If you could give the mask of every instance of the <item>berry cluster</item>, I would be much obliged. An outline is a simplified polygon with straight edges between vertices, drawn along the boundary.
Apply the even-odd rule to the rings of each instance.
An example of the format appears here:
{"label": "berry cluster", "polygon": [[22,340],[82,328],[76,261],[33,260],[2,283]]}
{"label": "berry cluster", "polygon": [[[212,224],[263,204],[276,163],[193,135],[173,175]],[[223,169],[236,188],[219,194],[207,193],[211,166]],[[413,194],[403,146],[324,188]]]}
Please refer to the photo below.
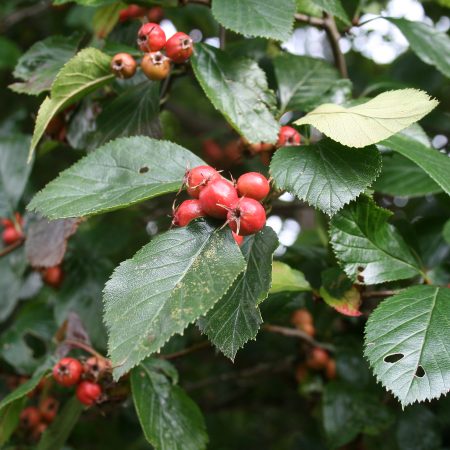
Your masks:
{"label": "berry cluster", "polygon": [[[313,347],[308,353],[305,362],[298,365],[296,369],[296,378],[298,382],[304,381],[308,374],[308,369],[316,371],[324,371],[327,378],[333,380],[336,376],[336,364],[334,359],[330,357],[327,351],[319,347]],[[294,311],[291,317],[291,323],[298,329],[312,337],[315,335],[315,329],[312,314],[306,309],[299,309]]]}
{"label": "berry cluster", "polygon": [[269,181],[261,174],[254,172],[245,173],[239,177],[235,184],[221,176],[219,172],[209,166],[199,166],[187,171],[184,182],[188,193],[193,199],[182,202],[175,210],[173,216],[173,226],[185,226],[193,219],[207,216],[219,219],[226,219],[226,223],[231,229],[237,243],[241,244],[244,236],[256,233],[262,229],[266,222],[266,215],[264,207],[260,203],[268,194],[270,190]]}
{"label": "berry cluster", "polygon": [[[184,63],[189,59],[193,52],[193,41],[188,35],[182,32],[175,33],[171,38],[167,40],[164,31],[157,23],[150,22],[145,24],[139,29],[137,42],[140,49],[145,53],[141,61],[141,68],[144,74],[151,80],[160,80],[164,79],[169,75],[171,68],[171,62],[178,64]],[[117,77],[126,79],[134,76],[137,68],[137,64],[134,58],[128,53],[119,53],[114,56],[111,62],[111,68],[113,72]],[[165,54],[161,51],[164,50]]]}
{"label": "berry cluster", "polygon": [[111,366],[108,360],[95,356],[87,359],[83,364],[77,359],[70,357],[66,357],[60,360],[53,368],[53,377],[56,382],[62,386],[67,387],[76,386],[76,396],[81,403],[87,406],[91,406],[103,400],[103,390],[100,382],[110,374]]}
{"label": "berry cluster", "polygon": [[23,226],[23,219],[19,213],[15,213],[15,218],[12,220],[5,218],[0,219],[0,223],[3,225],[4,229],[2,233],[2,240],[5,245],[11,245],[24,239]]}
{"label": "berry cluster", "polygon": [[130,20],[146,17],[150,22],[160,22],[164,15],[163,9],[160,7],[153,7],[149,9],[139,6],[140,5],[131,4],[126,8],[122,9],[119,14],[119,21],[124,22]]}

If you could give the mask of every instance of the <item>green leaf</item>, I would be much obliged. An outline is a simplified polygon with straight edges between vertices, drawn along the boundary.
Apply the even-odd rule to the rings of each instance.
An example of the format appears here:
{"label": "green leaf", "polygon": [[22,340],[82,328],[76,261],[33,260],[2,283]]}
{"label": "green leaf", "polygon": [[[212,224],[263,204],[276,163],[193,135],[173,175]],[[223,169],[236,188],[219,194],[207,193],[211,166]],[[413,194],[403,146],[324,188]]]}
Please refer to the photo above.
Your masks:
{"label": "green leaf", "polygon": [[323,104],[294,123],[298,125],[310,124],[329,137],[342,144],[351,147],[364,147],[381,141],[408,127],[422,118],[437,106],[438,102],[423,91],[412,89],[402,89],[385,92],[366,102],[348,108],[331,103]]}
{"label": "green leaf", "polygon": [[298,56],[283,53],[275,58],[273,62],[278,84],[278,93],[280,101],[280,111],[293,110],[305,111],[316,105],[321,98],[339,78],[339,74],[335,68],[323,60],[304,56]]}
{"label": "green leaf", "polygon": [[360,433],[373,434],[377,435],[381,431],[386,428],[393,422],[394,418],[390,410],[373,394],[360,390],[354,385],[341,382],[333,382],[326,385],[323,398],[323,424],[331,448],[339,448],[350,442]]}
{"label": "green leaf", "polygon": [[149,359],[131,371],[131,384],[133,399],[137,414],[146,439],[157,450],[204,450],[208,441],[204,420],[200,410],[193,400],[178,386],[171,381],[161,369],[161,363]]}
{"label": "green leaf", "polygon": [[418,165],[401,155],[396,153],[382,155],[383,159],[382,172],[373,185],[374,190],[391,196],[410,197],[418,197],[442,192],[441,187],[428,176]]}
{"label": "green leaf", "polygon": [[61,110],[75,103],[88,94],[111,81],[114,77],[110,69],[110,65],[111,57],[96,49],[92,48],[88,48],[81,51],[77,54],[68,62],[64,66],[58,74],[52,85],[50,96],[45,99],[39,110],[36,122],[30,149],[30,158],[33,154],[34,150],[45,131],[52,118]]}
{"label": "green leaf", "polygon": [[30,137],[23,135],[12,135],[10,136],[0,137],[0,217],[11,217],[16,209],[18,203],[21,198],[33,165],[27,163],[27,156]]}
{"label": "green leaf", "polygon": [[278,245],[278,240],[274,231],[269,227],[265,227],[262,231],[246,239],[241,250],[247,262],[246,270],[240,274],[228,291],[204,317],[199,320],[199,325],[202,332],[207,334],[209,339],[224,355],[233,360],[238,350],[248,341],[255,338],[258,332],[262,319],[260,311],[257,305],[267,297],[271,282],[271,270],[273,254]]}
{"label": "green leaf", "polygon": [[12,69],[15,65],[21,54],[21,51],[19,47],[13,40],[3,36],[0,36],[0,70]]}
{"label": "green leaf", "polygon": [[335,253],[343,268],[351,280],[366,284],[376,284],[391,281],[410,278],[421,273],[419,263],[396,229],[387,222],[392,212],[379,207],[369,197],[363,196],[356,201],[352,203],[331,219],[330,232],[331,244]]}
{"label": "green leaf", "polygon": [[450,196],[450,158],[436,150],[425,145],[410,137],[398,134],[380,143],[381,145],[385,146],[402,155],[410,160],[421,168]]}
{"label": "green leaf", "polygon": [[0,410],[0,445],[2,446],[8,441],[15,430],[19,424],[20,414],[24,407],[27,400],[26,398],[21,398],[11,402],[6,406]]}
{"label": "green leaf", "polygon": [[109,353],[115,368],[114,375],[116,380],[146,357],[160,349],[171,336],[182,333],[187,326],[209,311],[214,305],[228,290],[245,267],[245,260],[230,234],[225,230],[218,231],[207,222],[197,221],[186,227],[172,230],[157,236],[131,259],[124,262],[116,269],[104,289],[104,299],[105,309],[104,318],[109,334]]}
{"label": "green leaf", "polygon": [[70,434],[77,423],[84,407],[77,399],[76,397],[72,397],[64,406],[48,429],[43,434],[37,446],[37,450],[47,450],[62,449]]}
{"label": "green leaf", "polygon": [[143,137],[132,137],[130,138],[121,138],[107,144],[91,153],[63,172],[34,197],[28,206],[28,210],[34,210],[52,219],[85,216],[117,209],[170,192],[176,191],[181,187],[186,168],[201,165],[202,161],[196,156],[180,146],[167,141],[161,141]]}
{"label": "green leaf", "polygon": [[244,136],[250,143],[266,142],[275,143],[278,135],[279,126],[271,111],[275,106],[275,96],[269,89],[265,74],[255,61],[243,58],[234,58],[221,50],[205,45],[197,44],[192,59],[192,66],[196,77],[208,98],[212,103],[225,117],[237,132]]}
{"label": "green leaf", "polygon": [[325,11],[336,17],[346,24],[348,25],[351,23],[349,18],[340,0],[312,0],[312,3],[317,6],[323,11]]}
{"label": "green leaf", "polygon": [[445,223],[442,234],[446,242],[450,244],[450,220],[449,220]]}
{"label": "green leaf", "polygon": [[21,56],[15,69],[13,75],[22,81],[11,84],[9,88],[18,93],[32,95],[38,95],[45,91],[50,90],[53,82],[59,71],[64,65],[68,61],[75,55],[80,39],[79,35],[74,35],[69,37],[63,36],[52,36],[36,43],[25,53]]}
{"label": "green leaf", "polygon": [[357,150],[345,147],[328,139],[324,139],[313,145],[296,147],[286,147],[278,150],[272,159],[270,171],[278,188],[284,189],[313,206],[320,209],[329,215],[333,215],[367,188],[377,176],[381,167],[381,157],[376,147],[372,146]]}
{"label": "green leaf", "polygon": [[448,392],[450,388],[450,364],[448,356],[450,352],[450,329],[449,325],[450,309],[450,289],[422,285],[408,288],[396,295],[382,302],[371,315],[366,325],[365,336],[365,354],[379,381],[398,398],[403,406],[419,401],[430,400]]}
{"label": "green leaf", "polygon": [[361,296],[359,290],[354,286],[352,282],[339,268],[333,267],[322,272],[322,285],[320,288],[320,295],[326,303],[340,313],[344,315],[356,317],[362,314],[359,310],[361,303]]}
{"label": "green leaf", "polygon": [[424,62],[435,67],[446,76],[450,78],[450,38],[447,33],[438,31],[438,30],[424,23],[415,21],[410,21],[400,18],[383,17],[398,27],[410,44],[412,51]]}
{"label": "green leaf", "polygon": [[98,9],[95,13],[93,19],[93,26],[96,36],[101,39],[105,39],[108,35],[115,27],[119,20],[119,15],[121,10],[127,7],[126,3],[120,2],[116,2],[109,5],[106,5]]}
{"label": "green leaf", "polygon": [[311,291],[311,288],[303,273],[298,270],[292,268],[288,265],[279,261],[274,261],[272,265],[272,284],[269,293],[273,294],[281,292],[294,292]]}
{"label": "green leaf", "polygon": [[96,131],[88,140],[88,149],[94,149],[112,140],[120,137],[141,136],[157,137],[160,133],[160,128],[158,119],[159,109],[159,83],[147,80],[125,90],[115,99],[104,108],[98,117],[96,123]]}
{"label": "green leaf", "polygon": [[278,0],[274,2],[270,0],[212,0],[212,12],[216,20],[226,28],[245,35],[269,38],[281,41],[287,40],[292,33],[294,22],[295,4],[295,0]]}

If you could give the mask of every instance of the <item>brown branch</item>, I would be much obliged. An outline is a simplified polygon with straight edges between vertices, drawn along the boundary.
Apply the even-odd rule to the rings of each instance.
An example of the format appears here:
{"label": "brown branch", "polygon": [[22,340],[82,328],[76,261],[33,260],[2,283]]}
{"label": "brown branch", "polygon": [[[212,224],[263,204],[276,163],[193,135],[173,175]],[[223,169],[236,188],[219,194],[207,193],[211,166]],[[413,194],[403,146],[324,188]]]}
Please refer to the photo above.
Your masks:
{"label": "brown branch", "polygon": [[6,247],[0,251],[0,257],[2,257],[10,253],[22,245],[25,241],[25,239],[21,239]]}
{"label": "brown branch", "polygon": [[38,2],[30,6],[20,9],[5,17],[0,24],[0,29],[4,30],[13,26],[19,22],[27,18],[32,17],[39,14],[47,9],[50,5],[50,0],[47,0]]}
{"label": "brown branch", "polygon": [[341,36],[337,28],[336,23],[333,16],[329,14],[325,14],[324,23],[324,28],[330,43],[331,48],[333,53],[335,64],[340,73],[343,78],[348,78],[348,73],[346,61],[344,56],[340,48],[339,41]]}
{"label": "brown branch", "polygon": [[91,354],[99,359],[109,361],[109,360],[89,346],[89,345],[77,340],[65,340],[59,345],[68,345],[74,347],[79,348]]}
{"label": "brown branch", "polygon": [[398,291],[392,290],[381,290],[379,291],[370,291],[362,292],[361,295],[364,298],[372,298],[387,297],[395,295],[399,292]]}
{"label": "brown branch", "polygon": [[295,15],[295,19],[300,22],[311,25],[321,28],[324,28],[325,24],[325,23],[324,19],[306,15],[300,13],[296,13]]}
{"label": "brown branch", "polygon": [[332,352],[335,350],[333,345],[319,342],[304,332],[298,329],[279,326],[278,325],[264,324],[262,327],[263,330],[270,332],[279,334],[290,337],[298,338],[303,340],[309,344],[313,346],[322,348]]}
{"label": "brown branch", "polygon": [[160,355],[161,360],[162,359],[169,360],[175,359],[200,350],[210,347],[210,345],[209,341],[202,341],[189,347],[179,351],[169,354],[164,355]]}

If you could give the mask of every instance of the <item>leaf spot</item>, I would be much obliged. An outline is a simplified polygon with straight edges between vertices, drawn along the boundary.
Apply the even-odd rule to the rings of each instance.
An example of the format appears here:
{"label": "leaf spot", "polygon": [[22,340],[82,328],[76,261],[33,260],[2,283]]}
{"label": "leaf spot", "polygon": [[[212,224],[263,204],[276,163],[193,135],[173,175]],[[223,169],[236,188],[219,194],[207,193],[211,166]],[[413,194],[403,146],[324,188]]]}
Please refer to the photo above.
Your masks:
{"label": "leaf spot", "polygon": [[150,169],[146,166],[144,166],[139,169],[139,173],[142,174],[147,173],[149,170]]}

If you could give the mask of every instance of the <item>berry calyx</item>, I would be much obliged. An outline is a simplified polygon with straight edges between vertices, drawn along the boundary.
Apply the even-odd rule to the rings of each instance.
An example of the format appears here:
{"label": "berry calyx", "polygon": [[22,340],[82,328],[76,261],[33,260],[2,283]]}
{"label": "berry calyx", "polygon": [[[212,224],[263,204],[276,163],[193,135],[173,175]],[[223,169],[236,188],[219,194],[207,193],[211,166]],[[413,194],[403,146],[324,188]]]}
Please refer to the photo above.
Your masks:
{"label": "berry calyx", "polygon": [[95,356],[91,356],[93,357],[88,358],[84,364],[84,370],[85,376],[89,377],[95,380],[97,380],[102,377],[104,373],[111,370],[111,364],[108,359],[100,358]]}
{"label": "berry calyx", "polygon": [[229,226],[232,230],[232,231],[241,236],[245,236],[257,233],[259,231],[263,228],[266,222],[266,214],[262,205],[257,201],[255,199],[243,197],[236,202],[227,212],[227,219]]}
{"label": "berry calyx", "polygon": [[19,230],[14,227],[15,226],[11,226],[5,228],[2,234],[2,239],[5,245],[11,245],[15,243],[23,238],[23,233]]}
{"label": "berry calyx", "polygon": [[237,189],[240,196],[244,196],[250,198],[260,201],[266,197],[270,191],[270,186],[269,182],[266,177],[259,173],[255,172],[249,172],[242,175],[238,178],[237,185]]}
{"label": "berry calyx", "polygon": [[165,79],[168,75],[170,71],[170,59],[165,56],[161,52],[157,51],[158,52],[147,53],[143,58],[141,62],[141,68],[144,73],[149,79],[154,80],[160,80]]}
{"label": "berry calyx", "polygon": [[60,286],[63,280],[64,276],[63,270],[62,270],[61,266],[55,266],[47,268],[42,272],[42,278],[45,284],[46,284],[52,287],[57,288]]}
{"label": "berry calyx", "polygon": [[208,183],[205,188],[201,190],[199,198],[202,208],[207,215],[217,218],[223,218],[227,217],[227,211],[233,207],[238,202],[238,195],[235,188],[231,182],[223,178],[215,179]]}
{"label": "berry calyx", "polygon": [[244,241],[244,237],[239,235],[232,231],[232,235],[234,239],[237,244],[237,245],[241,246],[242,245]]}
{"label": "berry calyx", "polygon": [[102,389],[100,385],[96,383],[89,381],[84,380],[77,387],[76,392],[76,396],[81,403],[87,406],[91,406],[99,401],[102,395]]}
{"label": "berry calyx", "polygon": [[296,146],[300,145],[301,135],[293,128],[289,126],[284,126],[280,128],[280,129],[276,146],[278,147],[291,146]]}
{"label": "berry calyx", "polygon": [[207,185],[210,182],[217,179],[221,179],[220,174],[213,167],[204,165],[202,166],[198,166],[188,171],[185,176],[185,181],[187,192],[191,197],[195,198],[199,198],[200,193]]}
{"label": "berry calyx", "polygon": [[80,361],[71,357],[67,357],[62,359],[54,366],[53,371],[53,377],[57,383],[63,386],[67,387],[72,386],[76,384],[80,381],[81,376],[83,372],[83,367]]}
{"label": "berry calyx", "polygon": [[199,217],[203,217],[206,215],[203,209],[199,200],[195,199],[190,199],[192,200],[187,200],[181,203],[175,211],[173,215],[173,219],[172,224],[175,226],[183,227],[187,225],[194,219]]}
{"label": "berry calyx", "polygon": [[139,47],[141,51],[146,52],[155,52],[163,49],[166,44],[166,37],[164,31],[158,24],[150,22],[145,24],[139,29],[137,42]]}
{"label": "berry calyx", "polygon": [[22,427],[27,429],[36,427],[40,422],[41,418],[41,414],[40,411],[35,407],[31,406],[26,408],[21,412],[20,417],[20,424]]}
{"label": "berry calyx", "polygon": [[111,69],[115,76],[122,79],[127,79],[132,77],[136,73],[137,65],[136,61],[130,54],[126,53],[118,53],[112,58],[111,63]]}
{"label": "berry calyx", "polygon": [[174,62],[180,64],[185,62],[189,59],[193,52],[193,42],[191,38],[186,34],[182,32],[177,32],[167,41],[166,46],[166,53],[169,58]]}
{"label": "berry calyx", "polygon": [[51,397],[46,397],[39,405],[39,410],[43,420],[49,423],[53,421],[57,414],[59,406],[59,403],[55,398]]}
{"label": "berry calyx", "polygon": [[310,368],[316,370],[320,370],[326,367],[328,363],[330,358],[327,352],[321,348],[315,346],[311,351],[306,361],[306,365]]}

